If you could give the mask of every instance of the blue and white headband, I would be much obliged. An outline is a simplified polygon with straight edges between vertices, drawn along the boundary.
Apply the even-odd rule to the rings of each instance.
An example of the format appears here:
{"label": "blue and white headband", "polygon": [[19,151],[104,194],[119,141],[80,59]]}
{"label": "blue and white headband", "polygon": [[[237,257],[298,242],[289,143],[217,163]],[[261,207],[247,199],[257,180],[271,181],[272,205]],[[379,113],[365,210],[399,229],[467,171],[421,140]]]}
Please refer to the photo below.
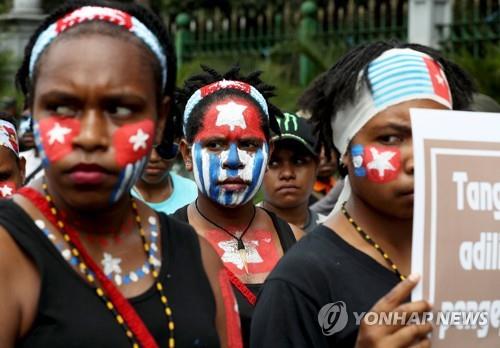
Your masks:
{"label": "blue and white headband", "polygon": [[[395,48],[387,51],[374,60],[370,62],[366,71],[366,78],[364,71],[359,74],[357,85],[357,97],[353,102],[337,112],[332,124],[334,144],[341,155],[345,154],[352,139],[361,129],[364,125],[380,112],[391,106],[407,101],[417,99],[430,99],[450,109],[452,108],[452,98],[447,79],[439,63],[425,53],[407,48],[403,49]],[[367,87],[367,79],[372,89]]]}
{"label": "blue and white headband", "polygon": [[183,122],[184,134],[186,134],[186,128],[192,112],[195,107],[202,99],[215,92],[224,89],[232,89],[241,91],[251,96],[260,106],[269,120],[269,114],[267,102],[261,93],[254,87],[244,82],[231,80],[221,80],[202,87],[194,92],[187,102],[183,115]]}
{"label": "blue and white headband", "polygon": [[39,36],[33,47],[30,59],[29,70],[30,77],[32,78],[35,66],[42,53],[49,44],[59,35],[66,30],[79,24],[85,22],[98,20],[107,22],[124,28],[135,35],[149,47],[160,63],[162,71],[162,85],[165,89],[167,78],[167,61],[161,45],[156,36],[141,22],[136,18],[127,13],[117,9],[95,6],[84,6],[66,15],[51,25],[44,31]]}
{"label": "blue and white headband", "polygon": [[[347,151],[350,142],[362,128],[368,122],[380,112],[392,106],[406,101],[418,99],[430,99],[452,110],[452,95],[444,72],[439,63],[425,53],[407,48],[403,49],[395,48],[387,51],[369,63],[366,73],[363,71],[359,74],[357,84],[357,97],[353,102],[337,112],[332,122],[334,144],[342,157]],[[329,217],[339,211],[343,202],[348,200],[351,194],[351,188],[348,175],[344,180],[344,186],[336,204]],[[371,89],[367,86],[369,81]]]}

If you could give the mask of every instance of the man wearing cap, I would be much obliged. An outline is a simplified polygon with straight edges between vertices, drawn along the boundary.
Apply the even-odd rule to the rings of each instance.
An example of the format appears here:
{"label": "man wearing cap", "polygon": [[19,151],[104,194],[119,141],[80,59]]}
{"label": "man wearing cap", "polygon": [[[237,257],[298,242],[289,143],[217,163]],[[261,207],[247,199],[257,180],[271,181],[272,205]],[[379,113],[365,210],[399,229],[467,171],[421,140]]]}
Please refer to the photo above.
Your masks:
{"label": "man wearing cap", "polygon": [[274,136],[271,140],[274,147],[263,182],[264,200],[260,206],[275,213],[284,220],[301,228],[307,233],[316,227],[325,217],[308,209],[309,202],[318,169],[319,155],[317,148],[317,141],[314,136],[312,126],[304,119],[293,114],[285,113],[284,119],[278,119],[281,131],[281,136]]}

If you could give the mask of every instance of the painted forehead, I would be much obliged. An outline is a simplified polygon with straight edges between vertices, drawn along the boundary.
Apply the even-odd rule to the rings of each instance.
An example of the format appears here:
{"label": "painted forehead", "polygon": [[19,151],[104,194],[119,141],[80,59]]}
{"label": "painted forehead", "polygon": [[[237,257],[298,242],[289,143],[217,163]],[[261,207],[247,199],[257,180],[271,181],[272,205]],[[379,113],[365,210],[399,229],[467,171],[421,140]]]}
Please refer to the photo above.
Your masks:
{"label": "painted forehead", "polygon": [[262,128],[261,120],[262,112],[258,106],[253,102],[242,97],[236,96],[229,96],[219,100],[214,101],[207,105],[203,117],[202,126],[195,138],[195,142],[211,136],[222,136],[231,140],[239,139],[244,136],[249,137],[255,137],[264,141],[267,139]]}

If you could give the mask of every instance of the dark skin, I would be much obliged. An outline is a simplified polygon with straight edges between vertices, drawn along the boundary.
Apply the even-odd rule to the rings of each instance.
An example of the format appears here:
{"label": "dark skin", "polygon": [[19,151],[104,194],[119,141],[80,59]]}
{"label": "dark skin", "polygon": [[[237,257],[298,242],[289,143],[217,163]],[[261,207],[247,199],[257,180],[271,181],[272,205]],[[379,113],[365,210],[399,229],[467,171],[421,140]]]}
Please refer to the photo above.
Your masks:
{"label": "dark skin", "polygon": [[25,159],[21,157],[22,158],[17,158],[11,149],[0,145],[0,182],[6,182],[6,181],[14,183],[18,187],[22,187],[25,176]]}
{"label": "dark skin", "polygon": [[172,193],[173,189],[169,174],[169,172],[173,164],[173,160],[166,160],[160,157],[154,148],[151,152],[148,163],[142,175],[135,185],[135,189],[139,191],[144,200],[148,202],[157,203],[162,202],[169,198]]}
{"label": "dark skin", "polygon": [[[157,93],[151,59],[145,52],[144,46],[133,38],[125,40],[97,34],[65,38],[52,43],[39,61],[39,73],[34,95],[32,109],[36,120],[55,115],[68,115],[81,121],[80,133],[73,139],[72,152],[46,169],[46,177],[51,195],[57,208],[67,214],[67,221],[78,222],[77,230],[86,249],[93,259],[99,264],[104,251],[122,258],[121,268],[128,271],[144,263],[145,256],[136,224],[125,224],[133,218],[130,195],[123,195],[116,203],[109,205],[109,199],[113,187],[117,182],[120,169],[114,160],[115,152],[111,136],[120,126],[149,118],[155,122],[155,128],[161,131],[169,110],[170,98],[166,97],[158,102],[155,97]],[[33,327],[40,293],[40,275],[31,260],[17,245],[3,227],[0,227],[0,347],[11,347]],[[203,265],[214,294],[217,310],[214,318],[222,346],[227,346],[225,313],[218,276],[222,266],[218,257],[207,243],[200,238],[200,246]],[[68,178],[68,169],[81,162],[98,164],[106,169],[106,177],[101,183],[85,187],[80,186]],[[58,241],[65,243],[60,231],[52,225],[28,200],[21,196],[15,196],[14,200],[35,220],[42,219]],[[154,279],[149,275],[136,282],[117,287],[125,297],[129,298],[143,293],[153,285]],[[152,216],[157,218],[156,213],[144,204],[137,202],[139,216],[145,221]],[[97,233],[111,241],[106,248],[86,237]],[[41,181],[37,181],[31,186],[42,193]],[[120,245],[112,241],[117,233],[122,237]],[[144,226],[148,240],[151,232],[149,226]],[[98,226],[110,226],[105,232]],[[130,230],[124,231],[124,226],[130,226]]]}
{"label": "dark skin", "polygon": [[[245,228],[253,215],[254,205],[251,200],[244,204],[233,207],[227,207],[219,204],[199,191],[198,194],[198,207],[210,220],[216,221],[218,225],[225,227],[232,226],[237,226],[241,231]],[[238,278],[245,284],[254,284],[263,283],[274,266],[275,261],[283,255],[283,251],[273,224],[271,219],[267,213],[261,209],[257,208],[255,217],[250,228],[243,239],[244,241],[259,240],[259,232],[266,231],[272,240],[273,247],[278,256],[276,260],[271,261],[273,264],[267,272],[237,274]],[[225,232],[219,229],[202,217],[198,212],[194,202],[188,206],[188,219],[191,226],[193,226],[199,235],[210,240],[214,237],[214,232],[219,236],[226,237]],[[180,145],[180,150],[183,156],[187,171],[193,171],[193,166],[191,152],[191,147],[184,139]],[[255,139],[247,139],[244,135],[240,140],[239,148],[245,148],[250,140],[255,143],[263,142]],[[213,151],[220,151],[221,147],[228,146],[228,141],[222,137],[215,143],[220,144],[214,147]],[[303,236],[303,231],[292,225],[291,226],[296,238],[299,239]],[[213,141],[206,140],[203,146],[212,146]],[[265,260],[267,255],[259,255]]]}
{"label": "dark skin", "polygon": [[286,221],[301,228],[305,225],[309,217],[308,207],[309,199],[313,189],[314,181],[318,168],[318,159],[314,156],[302,145],[296,141],[292,140],[282,140],[274,143],[274,150],[271,155],[263,183],[264,193],[264,198],[263,207],[274,212]]}
{"label": "dark skin", "polygon": [[[346,209],[359,226],[387,253],[403,275],[411,274],[411,254],[412,242],[414,169],[411,126],[409,108],[421,108],[444,109],[440,104],[430,100],[413,100],[395,105],[379,113],[364,126],[353,139],[351,144],[386,146],[397,148],[401,154],[401,169],[398,176],[392,181],[383,184],[373,182],[364,177],[355,177],[351,154],[344,155],[343,162],[347,164],[352,189],[352,193],[346,205]],[[430,347],[430,341],[425,337],[432,329],[430,324],[399,327],[386,325],[370,326],[362,323],[358,337],[357,347]],[[412,275],[379,300],[371,310],[378,312],[415,312],[420,313],[430,310],[430,304],[426,301],[404,302],[418,282],[418,276]],[[364,240],[340,211],[328,219],[324,224],[333,230],[349,244],[368,255],[377,262],[390,270],[389,265],[376,249]]]}

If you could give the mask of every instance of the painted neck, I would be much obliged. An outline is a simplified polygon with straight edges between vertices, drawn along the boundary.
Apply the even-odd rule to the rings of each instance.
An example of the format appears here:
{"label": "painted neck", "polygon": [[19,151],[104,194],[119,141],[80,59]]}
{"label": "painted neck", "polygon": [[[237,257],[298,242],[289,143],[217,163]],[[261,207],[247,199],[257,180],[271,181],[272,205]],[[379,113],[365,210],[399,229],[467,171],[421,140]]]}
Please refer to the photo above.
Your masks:
{"label": "painted neck", "polygon": [[114,235],[119,234],[127,219],[133,219],[133,214],[130,195],[125,195],[112,205],[105,209],[88,210],[87,211],[76,209],[67,204],[63,198],[55,191],[50,189],[49,183],[49,192],[59,212],[62,213],[65,221],[70,223],[76,230],[82,234],[97,235]]}
{"label": "painted neck", "polygon": [[247,223],[253,215],[254,210],[252,200],[242,205],[230,208],[221,205],[213,201],[199,192],[198,195],[198,207],[201,212],[212,221],[216,221],[220,226],[238,226]]}

